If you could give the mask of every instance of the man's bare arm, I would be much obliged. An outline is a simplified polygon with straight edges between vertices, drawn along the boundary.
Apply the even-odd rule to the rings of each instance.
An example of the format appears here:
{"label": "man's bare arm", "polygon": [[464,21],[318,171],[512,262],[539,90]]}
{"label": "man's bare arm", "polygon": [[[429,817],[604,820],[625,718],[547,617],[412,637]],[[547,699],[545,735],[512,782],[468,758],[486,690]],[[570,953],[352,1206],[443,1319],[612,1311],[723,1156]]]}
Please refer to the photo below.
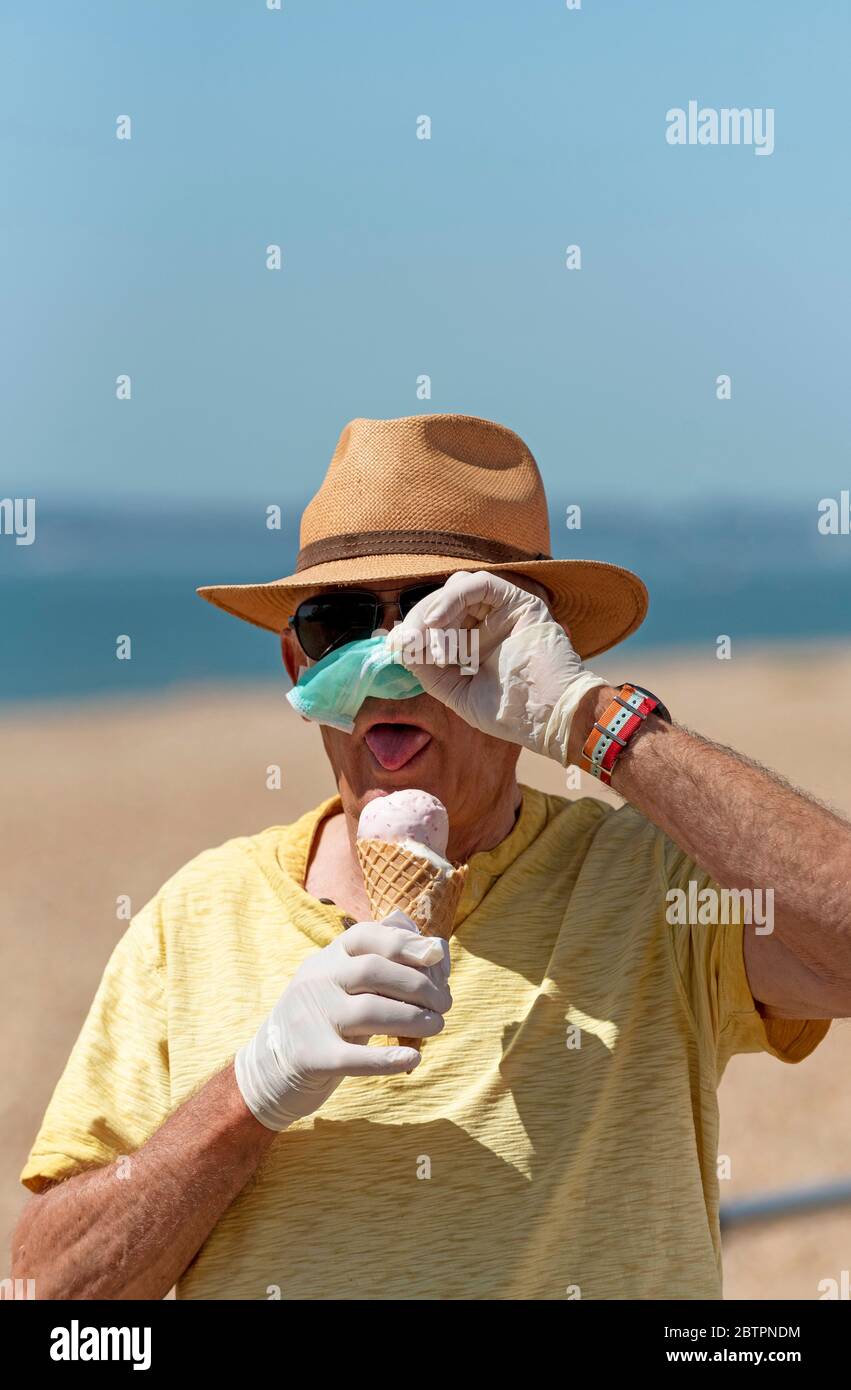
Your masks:
{"label": "man's bare arm", "polygon": [[34,1279],[37,1299],[162,1299],[190,1263],[220,1218],[250,1179],[275,1135],[256,1120],[242,1100],[231,1064],[181,1106],[130,1159],[73,1176],[30,1200],[13,1234],[12,1276]]}
{"label": "man's bare arm", "polygon": [[[650,717],[615,766],[611,785],[725,888],[774,890],[774,933],[757,937],[752,930],[745,935],[745,958],[751,991],[769,1014],[791,1017],[846,1017],[851,1015],[851,824],[730,749],[717,746],[684,729]],[[570,761],[578,763],[584,736],[612,699],[612,687],[603,686],[589,692],[578,709],[571,731]]]}

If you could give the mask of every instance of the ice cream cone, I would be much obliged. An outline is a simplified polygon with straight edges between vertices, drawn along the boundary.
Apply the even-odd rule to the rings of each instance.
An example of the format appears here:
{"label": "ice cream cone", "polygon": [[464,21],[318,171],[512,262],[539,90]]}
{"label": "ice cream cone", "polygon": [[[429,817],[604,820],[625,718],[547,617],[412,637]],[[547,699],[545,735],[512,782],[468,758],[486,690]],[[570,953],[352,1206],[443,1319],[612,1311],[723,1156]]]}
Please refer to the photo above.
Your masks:
{"label": "ice cream cone", "polygon": [[[466,866],[456,867],[447,864],[443,869],[434,859],[415,853],[405,845],[374,839],[357,839],[357,849],[371,911],[375,920],[380,920],[394,909],[400,909],[414,921],[424,935],[439,936],[446,940],[451,937],[456,912],[466,878]],[[423,1039],[400,1038],[389,1039],[389,1043],[421,1049]]]}

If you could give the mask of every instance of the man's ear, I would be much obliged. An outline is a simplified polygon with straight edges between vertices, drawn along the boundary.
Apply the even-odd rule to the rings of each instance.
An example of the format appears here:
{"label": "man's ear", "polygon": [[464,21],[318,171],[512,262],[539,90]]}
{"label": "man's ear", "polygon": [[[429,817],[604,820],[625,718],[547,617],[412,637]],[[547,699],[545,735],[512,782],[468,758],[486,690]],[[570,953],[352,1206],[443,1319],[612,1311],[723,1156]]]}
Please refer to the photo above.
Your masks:
{"label": "man's ear", "polygon": [[282,659],[288,674],[294,685],[297,681],[301,670],[307,667],[309,663],[307,657],[299,645],[292,630],[288,628],[282,631],[280,635]]}

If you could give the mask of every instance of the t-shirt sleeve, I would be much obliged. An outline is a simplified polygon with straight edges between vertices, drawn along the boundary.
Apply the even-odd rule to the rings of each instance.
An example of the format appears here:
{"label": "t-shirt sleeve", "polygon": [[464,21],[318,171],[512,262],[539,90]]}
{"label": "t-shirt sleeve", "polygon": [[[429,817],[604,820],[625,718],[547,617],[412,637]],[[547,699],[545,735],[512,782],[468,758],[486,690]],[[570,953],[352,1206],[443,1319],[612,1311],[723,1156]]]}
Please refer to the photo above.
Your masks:
{"label": "t-shirt sleeve", "polygon": [[[797,1063],[809,1055],[829,1032],[830,1019],[767,1019],[759,1011],[749,985],[744,956],[744,931],[760,925],[756,919],[746,929],[741,904],[735,895],[728,896],[726,914],[720,888],[714,880],[666,836],[662,835],[662,858],[666,897],[666,914],[677,971],[701,1044],[714,1050],[718,1081],[733,1054],[765,1051],[787,1063]],[[701,894],[710,889],[719,908],[712,913],[716,920],[706,923],[673,920],[677,917],[701,916]],[[710,915],[710,899],[704,898],[703,915]],[[679,898],[679,914],[673,892],[684,895]]]}
{"label": "t-shirt sleeve", "polygon": [[137,1150],[161,1125],[171,1110],[164,953],[158,898],[154,899],[133,918],[110,958],[85,1021],[45,1113],[44,1119],[19,1180],[32,1191],[41,1192],[47,1184],[89,1167],[103,1166]]}

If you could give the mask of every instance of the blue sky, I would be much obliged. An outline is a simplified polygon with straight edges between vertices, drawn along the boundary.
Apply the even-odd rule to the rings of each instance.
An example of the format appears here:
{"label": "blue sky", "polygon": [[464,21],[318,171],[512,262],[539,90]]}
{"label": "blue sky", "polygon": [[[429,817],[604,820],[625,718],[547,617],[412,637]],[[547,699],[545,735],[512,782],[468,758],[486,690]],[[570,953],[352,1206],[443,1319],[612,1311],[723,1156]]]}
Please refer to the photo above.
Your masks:
{"label": "blue sky", "polygon": [[[849,216],[847,68],[851,47],[851,11],[830,1],[584,2],[577,13],[560,3],[307,2],[268,12],[264,0],[219,3],[111,2],[5,6],[3,21],[2,140],[4,493],[100,502],[187,498],[218,503],[299,500],[317,486],[341,427],[351,417],[458,411],[500,419],[528,439],[554,496],[590,501],[614,486],[621,504],[727,498],[806,506],[849,485]],[[748,148],[669,147],[664,113],[693,99],[707,106],[774,107],[776,151],[766,159]],[[582,245],[583,270],[564,270],[566,244]],[[115,376],[132,375],[133,401],[115,401]],[[283,246],[283,271],[265,269],[265,246]],[[732,374],[732,400],[715,400],[715,377]],[[133,141],[115,140],[118,115],[132,116]],[[432,376],[432,400],[416,399],[418,374]],[[418,115],[431,116],[432,140],[416,140]]]}

